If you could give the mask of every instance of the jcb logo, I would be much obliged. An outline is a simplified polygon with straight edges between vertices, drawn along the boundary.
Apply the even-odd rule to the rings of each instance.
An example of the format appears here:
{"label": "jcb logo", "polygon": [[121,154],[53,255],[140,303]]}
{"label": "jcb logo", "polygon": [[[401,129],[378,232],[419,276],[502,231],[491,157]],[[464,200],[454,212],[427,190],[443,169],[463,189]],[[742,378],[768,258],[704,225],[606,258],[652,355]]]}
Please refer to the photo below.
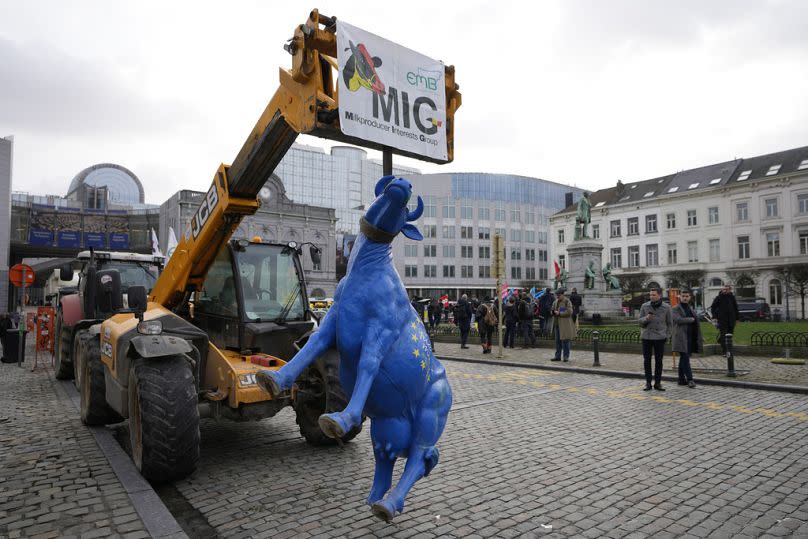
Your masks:
{"label": "jcb logo", "polygon": [[191,227],[193,238],[196,239],[202,229],[219,201],[215,183],[214,183],[203,200],[198,210],[191,220]]}

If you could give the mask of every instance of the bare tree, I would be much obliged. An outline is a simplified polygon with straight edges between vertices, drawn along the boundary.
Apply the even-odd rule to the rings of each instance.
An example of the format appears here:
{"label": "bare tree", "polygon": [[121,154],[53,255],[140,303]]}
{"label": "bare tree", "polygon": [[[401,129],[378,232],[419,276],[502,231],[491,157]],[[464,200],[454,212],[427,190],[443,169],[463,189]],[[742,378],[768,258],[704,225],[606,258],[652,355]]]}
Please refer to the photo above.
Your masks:
{"label": "bare tree", "polygon": [[808,294],[808,265],[804,264],[791,264],[775,268],[774,272],[785,286],[799,294],[801,302],[802,319],[805,320],[806,311],[805,310],[805,299]]}

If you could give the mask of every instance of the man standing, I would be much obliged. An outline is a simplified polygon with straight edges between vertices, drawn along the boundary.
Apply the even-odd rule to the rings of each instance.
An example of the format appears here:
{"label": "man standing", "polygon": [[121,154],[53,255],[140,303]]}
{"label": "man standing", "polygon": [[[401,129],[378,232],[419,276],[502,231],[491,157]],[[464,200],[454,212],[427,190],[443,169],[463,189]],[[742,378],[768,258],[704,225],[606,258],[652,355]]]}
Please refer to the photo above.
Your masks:
{"label": "man standing", "polygon": [[577,288],[573,287],[569,298],[571,303],[573,307],[573,315],[572,317],[577,329],[578,325],[578,318],[582,304],[582,298],[577,292]]}
{"label": "man standing", "polygon": [[520,327],[520,332],[523,339],[523,347],[528,349],[528,342],[531,346],[535,346],[535,337],[533,333],[533,311],[527,293],[522,293],[521,298],[518,303],[518,315]]}
{"label": "man standing", "polygon": [[470,328],[472,313],[471,305],[469,304],[467,295],[463,294],[455,307],[454,314],[455,321],[459,328],[461,337],[461,349],[467,349],[466,343],[467,341]]}
{"label": "man standing", "polygon": [[672,320],[671,308],[661,300],[661,292],[659,288],[654,287],[650,289],[650,300],[641,306],[639,316],[639,324],[642,328],[641,335],[646,383],[645,391],[651,390],[652,386],[651,355],[653,353],[655,360],[655,367],[653,375],[654,384],[653,388],[660,391],[665,391],[661,384],[665,340],[669,338],[671,332]]}
{"label": "man standing", "polygon": [[672,340],[672,351],[680,353],[678,373],[678,384],[695,388],[690,361],[691,354],[703,352],[703,341],[699,322],[690,304],[692,295],[689,289],[683,289],[680,295],[680,304],[672,309],[672,317],[674,326]]}
{"label": "man standing", "polygon": [[544,331],[549,328],[552,315],[552,306],[555,299],[548,286],[539,301],[540,325],[541,330]]}
{"label": "man standing", "polygon": [[508,299],[503,311],[503,316],[505,324],[504,345],[505,348],[509,347],[513,349],[514,345],[516,331],[518,320],[516,301],[515,296],[511,295]]}
{"label": "man standing", "polygon": [[558,289],[556,293],[556,299],[553,303],[551,308],[552,320],[551,325],[555,340],[556,348],[554,357],[550,361],[561,361],[563,352],[563,362],[569,361],[571,340],[576,336],[576,329],[572,319],[572,314],[573,310],[571,301],[565,296],[565,289]]}
{"label": "man standing", "polygon": [[722,289],[711,304],[711,312],[713,319],[718,321],[718,339],[721,344],[723,352],[726,356],[726,340],[725,335],[734,333],[734,328],[739,316],[739,312],[737,302],[730,285],[724,285]]}
{"label": "man standing", "polygon": [[428,313],[430,330],[434,330],[437,325],[439,321],[442,308],[436,298],[432,298],[429,304],[428,309]]}

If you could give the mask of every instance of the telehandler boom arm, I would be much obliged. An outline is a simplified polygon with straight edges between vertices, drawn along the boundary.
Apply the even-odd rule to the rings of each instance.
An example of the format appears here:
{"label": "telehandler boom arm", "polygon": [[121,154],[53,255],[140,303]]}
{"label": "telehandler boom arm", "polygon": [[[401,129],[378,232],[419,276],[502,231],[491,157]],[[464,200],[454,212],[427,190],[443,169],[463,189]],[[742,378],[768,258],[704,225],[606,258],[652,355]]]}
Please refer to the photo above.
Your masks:
{"label": "telehandler boom arm", "polygon": [[[337,85],[334,77],[337,67],[336,19],[322,15],[315,8],[305,23],[297,27],[292,38],[284,47],[293,57],[292,70],[280,69],[280,85],[231,165],[221,165],[197,212],[192,218],[190,228],[183,236],[170,260],[154,286],[149,299],[171,309],[177,306],[188,292],[199,290],[214,259],[238,227],[244,216],[253,214],[259,209],[258,194],[298,135],[303,133],[357,145],[383,150],[423,160],[428,158],[345,135],[341,132],[339,123]],[[462,102],[454,78],[454,66],[446,66],[446,85],[448,162],[453,158],[453,114]]]}

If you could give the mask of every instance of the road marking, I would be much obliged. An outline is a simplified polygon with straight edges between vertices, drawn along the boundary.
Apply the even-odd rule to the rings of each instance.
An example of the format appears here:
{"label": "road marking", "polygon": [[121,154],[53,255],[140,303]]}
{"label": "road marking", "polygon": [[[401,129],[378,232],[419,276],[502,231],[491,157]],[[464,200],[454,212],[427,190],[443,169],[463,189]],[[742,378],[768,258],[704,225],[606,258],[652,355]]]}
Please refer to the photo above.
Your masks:
{"label": "road marking", "polygon": [[[462,372],[451,369],[447,371],[451,377],[480,380],[534,387],[534,388],[585,394],[592,396],[616,398],[624,398],[640,401],[649,401],[664,404],[670,404],[692,408],[704,408],[716,411],[730,411],[750,415],[755,415],[772,418],[791,418],[808,422],[808,412],[785,412],[769,408],[752,407],[709,401],[697,401],[689,399],[678,399],[656,395],[648,395],[637,393],[635,388],[612,389],[604,389],[593,387],[569,386],[535,380],[536,378],[559,375],[559,372],[535,371],[509,371],[493,374],[475,374]],[[543,394],[547,392],[525,394],[486,401],[479,401],[484,404]],[[568,376],[565,372],[562,376]]]}

